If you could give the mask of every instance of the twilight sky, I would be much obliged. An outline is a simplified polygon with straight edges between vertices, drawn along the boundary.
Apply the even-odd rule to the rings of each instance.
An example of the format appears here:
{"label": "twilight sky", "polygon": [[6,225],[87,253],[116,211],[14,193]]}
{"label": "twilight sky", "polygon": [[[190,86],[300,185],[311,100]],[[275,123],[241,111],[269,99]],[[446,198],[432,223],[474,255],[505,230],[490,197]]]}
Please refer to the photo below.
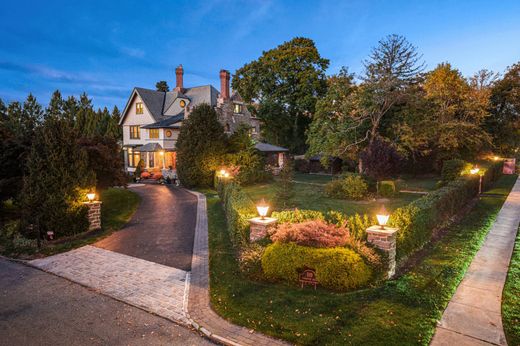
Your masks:
{"label": "twilight sky", "polygon": [[123,107],[134,86],[154,88],[155,82],[163,79],[175,86],[174,68],[182,62],[185,70],[185,87],[212,84],[218,88],[218,72],[222,67],[233,71],[259,56],[262,52],[296,36],[308,37],[314,40],[322,56],[331,60],[328,74],[336,73],[342,65],[354,72],[362,72],[362,61],[382,37],[394,33],[406,36],[421,52],[429,70],[442,61],[448,61],[467,76],[482,68],[503,72],[506,67],[520,60],[520,0],[458,1],[431,0],[341,1],[236,1],[214,0],[168,1],[164,0],[144,1],[129,0],[123,1],[3,1],[0,16],[0,98],[6,101],[23,100],[31,91],[43,105],[48,103],[51,93],[58,88],[66,96],[87,92],[96,107]]}

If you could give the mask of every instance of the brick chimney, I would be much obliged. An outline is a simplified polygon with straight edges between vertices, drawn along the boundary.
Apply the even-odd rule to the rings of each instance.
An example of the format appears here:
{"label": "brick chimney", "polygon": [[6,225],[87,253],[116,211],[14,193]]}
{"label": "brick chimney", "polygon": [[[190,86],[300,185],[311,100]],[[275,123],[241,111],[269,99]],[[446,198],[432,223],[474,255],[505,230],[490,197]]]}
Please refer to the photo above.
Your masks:
{"label": "brick chimney", "polygon": [[222,69],[220,72],[221,91],[221,96],[223,100],[228,100],[230,97],[230,72],[226,70]]}
{"label": "brick chimney", "polygon": [[183,74],[184,72],[182,64],[175,69],[176,79],[176,86],[175,90],[177,91],[181,91],[182,93],[183,87]]}

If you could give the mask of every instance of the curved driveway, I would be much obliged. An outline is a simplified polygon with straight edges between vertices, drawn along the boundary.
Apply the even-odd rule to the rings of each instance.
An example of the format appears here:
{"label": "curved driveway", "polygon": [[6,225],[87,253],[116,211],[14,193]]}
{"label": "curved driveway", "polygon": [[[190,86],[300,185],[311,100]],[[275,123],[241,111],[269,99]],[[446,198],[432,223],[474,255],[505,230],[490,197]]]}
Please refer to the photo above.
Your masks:
{"label": "curved driveway", "polygon": [[121,230],[94,244],[94,246],[187,271],[190,272],[197,210],[197,198],[185,190],[164,185],[146,184],[142,186],[132,187],[131,190],[139,194],[142,199],[139,207],[129,223]]}

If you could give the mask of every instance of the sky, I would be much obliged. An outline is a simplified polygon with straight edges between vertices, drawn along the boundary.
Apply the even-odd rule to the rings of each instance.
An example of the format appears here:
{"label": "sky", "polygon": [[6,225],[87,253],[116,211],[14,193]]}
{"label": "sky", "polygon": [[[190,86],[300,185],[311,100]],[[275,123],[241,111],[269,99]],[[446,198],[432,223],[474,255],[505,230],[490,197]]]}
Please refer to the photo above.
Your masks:
{"label": "sky", "polygon": [[96,107],[124,107],[133,87],[154,88],[157,81],[166,80],[175,87],[175,67],[182,63],[185,71],[184,82],[185,87],[209,84],[219,87],[218,75],[221,68],[234,71],[274,47],[297,36],[312,38],[323,58],[331,59],[327,74],[337,73],[342,66],[347,66],[351,72],[362,73],[362,62],[381,38],[389,34],[403,35],[419,50],[429,70],[446,60],[467,76],[483,68],[501,72],[520,59],[520,0],[463,1],[424,0],[350,1],[290,1],[274,0],[228,1],[224,0],[188,1],[159,0],[147,1],[68,0],[64,1],[14,1],[0,0],[2,7],[0,14],[0,98],[6,102],[25,99],[30,92],[43,104],[47,104],[53,91],[59,89],[64,96],[87,93]]}

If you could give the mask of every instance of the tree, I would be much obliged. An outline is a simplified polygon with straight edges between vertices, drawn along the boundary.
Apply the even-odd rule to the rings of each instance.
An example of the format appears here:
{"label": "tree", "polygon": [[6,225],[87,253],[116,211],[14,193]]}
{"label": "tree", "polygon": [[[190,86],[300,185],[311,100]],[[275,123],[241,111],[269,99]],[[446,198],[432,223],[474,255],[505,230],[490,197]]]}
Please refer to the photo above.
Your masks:
{"label": "tree", "polygon": [[95,177],[88,167],[87,155],[77,143],[78,133],[70,124],[68,120],[56,115],[52,115],[47,117],[43,125],[36,131],[30,154],[27,161],[28,172],[24,180],[23,193],[24,219],[29,222],[39,224],[41,232],[53,231],[57,237],[79,233],[84,231],[88,228],[87,212],[82,203],[85,199],[85,192],[94,186]]}
{"label": "tree", "polygon": [[122,140],[123,133],[122,132],[122,128],[119,124],[121,118],[121,114],[117,106],[114,106],[109,122],[106,133],[105,135],[112,138],[116,140]]}
{"label": "tree", "polygon": [[397,172],[401,158],[393,144],[381,137],[376,137],[367,148],[360,153],[360,158],[363,163],[363,172],[378,181],[388,177]]}
{"label": "tree", "polygon": [[[305,134],[315,109],[316,100],[326,92],[326,82],[325,71],[329,64],[328,60],[321,57],[313,41],[307,38],[297,37],[270,50],[263,52],[262,56],[238,69],[233,77],[232,85],[240,94],[246,102],[256,102],[261,105],[268,104],[270,109],[280,113],[271,113],[259,112],[259,115],[265,123],[264,130],[267,139],[274,139],[275,144],[285,146],[296,152],[303,152],[305,148]],[[281,131],[278,126],[280,122],[284,124]]]}
{"label": "tree", "polygon": [[353,155],[358,151],[359,147],[350,145],[356,143],[358,138],[362,138],[368,129],[368,121],[361,121],[359,113],[356,108],[357,87],[354,82],[354,75],[348,72],[347,68],[342,68],[339,74],[329,77],[327,82],[328,86],[327,92],[323,98],[319,99],[316,105],[316,111],[311,124],[307,133],[307,144],[309,145],[308,156],[317,155],[321,155],[321,161],[324,166],[328,166],[330,162],[330,157],[338,157],[342,159],[353,158]]}
{"label": "tree", "polygon": [[178,175],[182,184],[188,187],[201,186],[211,186],[213,182],[214,173],[222,163],[226,148],[226,137],[223,126],[219,123],[216,111],[212,107],[207,104],[202,104],[195,107],[187,119],[184,120],[178,137],[177,144]]}
{"label": "tree", "polygon": [[163,92],[167,92],[169,91],[169,87],[166,81],[160,81],[156,83],[156,90],[159,91]]}
{"label": "tree", "polygon": [[512,155],[520,146],[520,62],[508,67],[504,76],[493,85],[490,98],[491,109],[491,116],[487,118],[485,126],[493,138],[493,142],[500,153],[504,155]]}
{"label": "tree", "polygon": [[287,160],[281,170],[279,176],[279,178],[275,185],[275,200],[277,205],[281,208],[286,208],[290,206],[291,202],[294,192],[294,182],[293,184],[294,175],[293,162]]}

